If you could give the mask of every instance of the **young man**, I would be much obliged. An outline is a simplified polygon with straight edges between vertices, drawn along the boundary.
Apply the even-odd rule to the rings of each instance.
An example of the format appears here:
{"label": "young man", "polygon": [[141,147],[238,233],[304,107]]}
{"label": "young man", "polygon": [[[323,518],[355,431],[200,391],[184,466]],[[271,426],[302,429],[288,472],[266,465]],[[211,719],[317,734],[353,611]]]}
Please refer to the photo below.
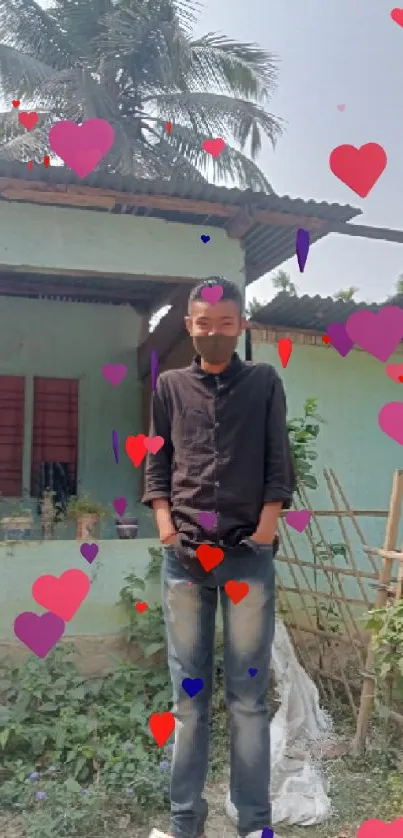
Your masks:
{"label": "young man", "polygon": [[[290,506],[293,489],[293,472],[286,421],[286,404],[282,382],[272,366],[242,362],[234,350],[245,327],[242,296],[234,283],[218,277],[201,282],[190,294],[186,324],[197,354],[190,367],[160,374],[153,398],[150,435],[164,437],[164,444],[158,453],[147,458],[144,501],[153,508],[163,552],[163,601],[176,724],[171,780],[171,835],[175,838],[199,838],[203,835],[208,806],[202,795],[208,766],[209,720],[213,680],[214,633],[218,595],[223,611],[225,689],[230,718],[230,794],[239,816],[238,830],[241,838],[260,838],[263,829],[272,825],[269,797],[270,751],[267,697],[275,614],[275,583],[273,548],[280,510]],[[191,699],[181,684],[186,679],[202,679],[204,687]],[[205,297],[207,287],[221,286],[222,298],[212,305]],[[202,545],[210,545],[207,560],[198,549]],[[248,668],[258,670],[252,678]]]}

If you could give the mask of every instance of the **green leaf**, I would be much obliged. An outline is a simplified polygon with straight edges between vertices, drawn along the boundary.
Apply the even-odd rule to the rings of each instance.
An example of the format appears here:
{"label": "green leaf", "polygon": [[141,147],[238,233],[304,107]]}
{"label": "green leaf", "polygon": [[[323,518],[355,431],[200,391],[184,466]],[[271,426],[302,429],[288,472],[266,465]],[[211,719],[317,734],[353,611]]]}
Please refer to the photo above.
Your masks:
{"label": "green leaf", "polygon": [[81,787],[77,780],[71,777],[69,777],[65,782],[65,786],[68,791],[75,793],[75,792],[79,792],[81,791]]}

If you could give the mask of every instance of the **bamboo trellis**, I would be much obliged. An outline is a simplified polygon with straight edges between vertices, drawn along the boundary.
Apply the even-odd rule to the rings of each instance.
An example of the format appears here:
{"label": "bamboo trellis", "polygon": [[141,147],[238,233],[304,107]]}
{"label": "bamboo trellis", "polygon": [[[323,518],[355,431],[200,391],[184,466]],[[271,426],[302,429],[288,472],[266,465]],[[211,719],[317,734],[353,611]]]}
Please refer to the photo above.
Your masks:
{"label": "bamboo trellis", "polygon": [[[363,617],[380,599],[382,584],[391,582],[393,560],[383,558],[383,562],[390,562],[389,571],[384,578],[380,572],[379,561],[382,551],[367,547],[368,540],[364,535],[359,518],[378,518],[387,519],[384,550],[389,551],[395,548],[399,519],[392,510],[403,496],[403,472],[396,472],[389,510],[353,510],[333,469],[324,469],[323,473],[333,510],[314,510],[304,489],[300,488],[301,508],[309,509],[312,515],[309,527],[300,535],[285,524],[284,517],[281,523],[281,546],[278,556],[277,587],[280,613],[291,634],[301,663],[317,684],[324,701],[331,703],[342,698],[347,699],[358,728],[359,721],[363,714],[361,693],[368,694],[368,635]],[[340,535],[338,541],[325,530],[328,524],[338,527]]]}

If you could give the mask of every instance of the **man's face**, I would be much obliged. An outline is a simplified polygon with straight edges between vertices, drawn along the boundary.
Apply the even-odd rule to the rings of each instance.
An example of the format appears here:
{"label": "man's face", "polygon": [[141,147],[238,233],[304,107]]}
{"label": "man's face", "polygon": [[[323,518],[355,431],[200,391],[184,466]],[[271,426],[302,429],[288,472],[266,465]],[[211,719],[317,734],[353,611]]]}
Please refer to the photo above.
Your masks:
{"label": "man's face", "polygon": [[192,338],[195,350],[207,364],[218,367],[229,362],[236,347],[238,338],[242,333],[246,324],[236,304],[232,300],[220,301],[212,306],[208,302],[196,300],[192,302],[189,315],[185,318],[186,326]]}
{"label": "man's face", "polygon": [[242,317],[238,308],[234,302],[230,300],[222,301],[212,305],[207,302],[197,300],[192,302],[189,316],[185,317],[186,326],[191,337],[220,334],[235,337],[239,337],[244,330],[246,323]]}

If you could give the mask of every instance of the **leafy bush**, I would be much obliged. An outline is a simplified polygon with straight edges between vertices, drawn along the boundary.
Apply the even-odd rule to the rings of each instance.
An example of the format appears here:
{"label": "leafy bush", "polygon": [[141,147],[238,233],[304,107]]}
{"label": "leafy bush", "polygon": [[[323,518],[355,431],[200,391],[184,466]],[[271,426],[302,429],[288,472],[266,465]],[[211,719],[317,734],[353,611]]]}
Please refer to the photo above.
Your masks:
{"label": "leafy bush", "polygon": [[311,397],[305,401],[303,417],[288,421],[288,428],[290,441],[297,481],[297,486],[299,482],[306,487],[312,489],[316,489],[318,485],[316,476],[312,473],[314,460],[315,462],[318,456],[316,449],[316,440],[320,430],[320,426],[324,421],[317,411],[317,399]]}

